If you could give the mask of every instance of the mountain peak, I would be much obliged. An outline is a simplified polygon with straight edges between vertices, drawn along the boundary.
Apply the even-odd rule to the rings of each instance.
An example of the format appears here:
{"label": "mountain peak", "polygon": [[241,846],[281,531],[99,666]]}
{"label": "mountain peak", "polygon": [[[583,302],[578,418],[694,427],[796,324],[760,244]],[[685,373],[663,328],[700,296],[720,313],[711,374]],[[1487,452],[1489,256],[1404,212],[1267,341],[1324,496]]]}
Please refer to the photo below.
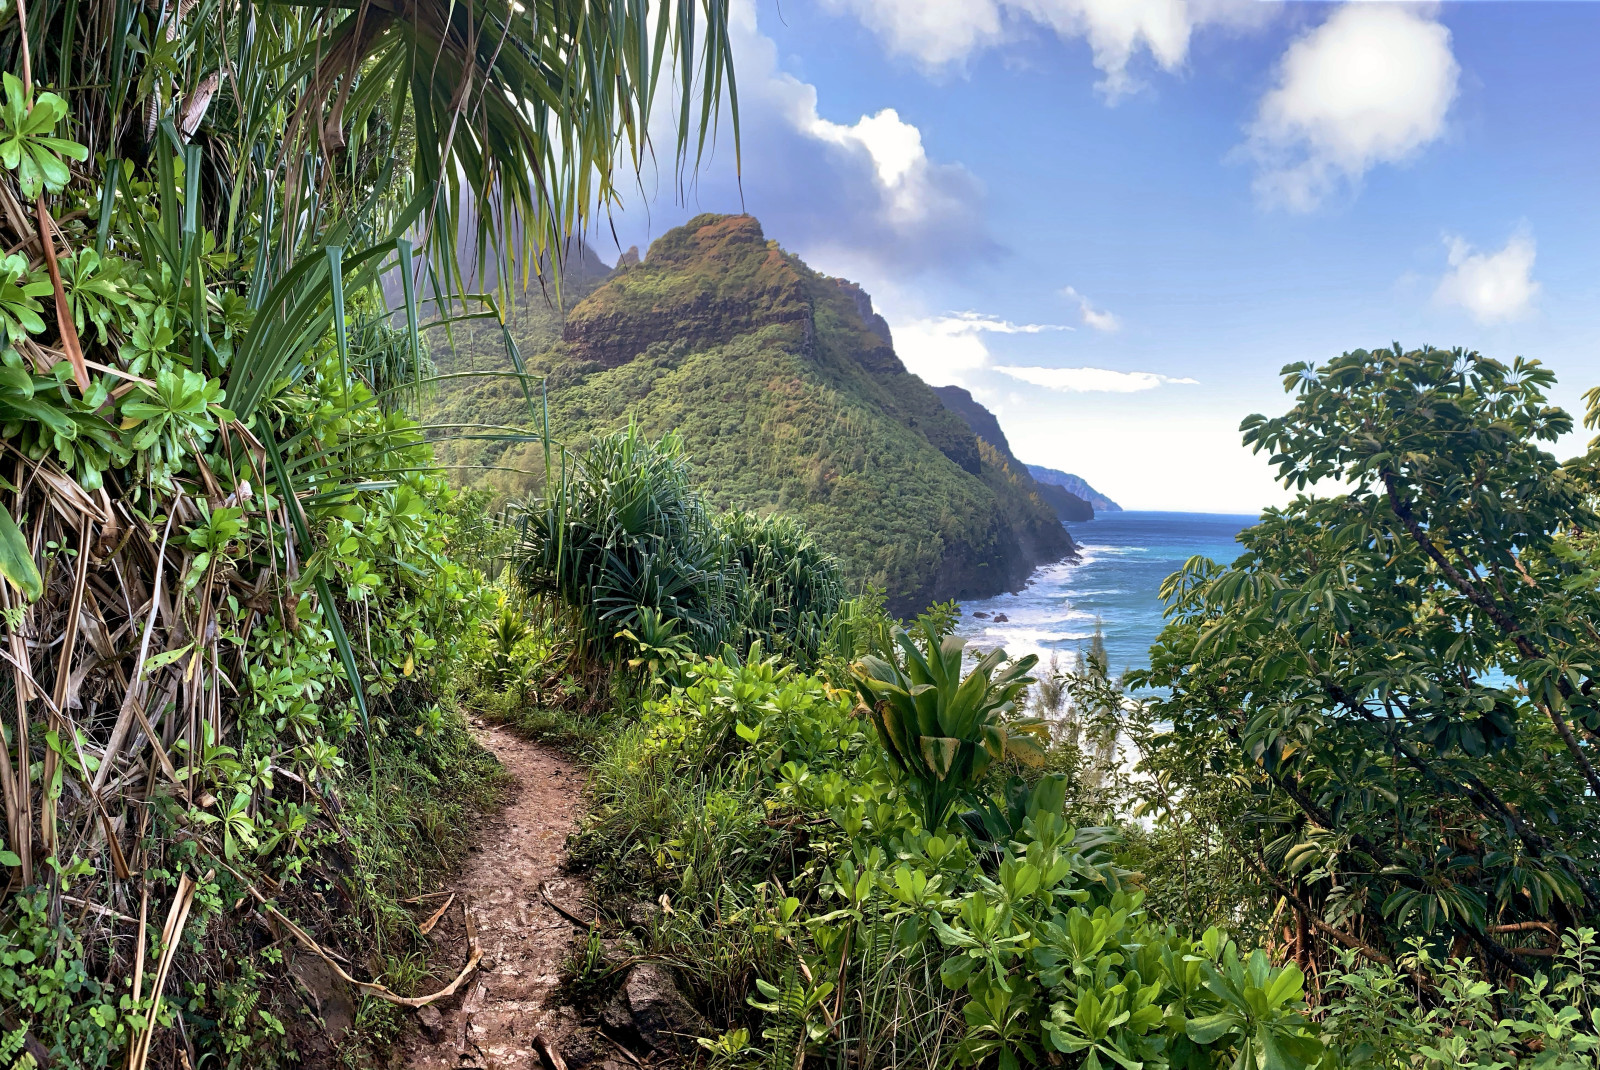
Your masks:
{"label": "mountain peak", "polygon": [[665,339],[684,342],[692,350],[770,325],[786,325],[808,337],[812,329],[802,266],[765,238],[759,223],[752,216],[704,214],[656,239],[643,261],[616,274],[568,315],[562,338],[577,359],[615,368],[635,358],[653,343]]}
{"label": "mountain peak", "polygon": [[[714,507],[785,513],[804,521],[843,562],[854,583],[882,585],[896,614],[909,615],[940,599],[982,597],[1022,586],[1034,566],[1073,553],[1072,541],[1023,468],[978,437],[896,356],[888,327],[860,285],[818,273],[768,239],[753,216],[705,214],[659,237],[637,264],[630,258],[566,314],[558,343],[525,347],[529,373],[546,378],[552,433],[580,450],[585,437],[635,422],[652,437],[673,429],[681,435],[698,483]],[[521,390],[498,380],[476,387],[474,418],[488,422],[487,394],[496,391],[495,424],[513,425]],[[486,449],[470,459],[486,469],[499,459]],[[485,350],[501,343],[485,331]],[[471,367],[492,367],[486,354]]]}

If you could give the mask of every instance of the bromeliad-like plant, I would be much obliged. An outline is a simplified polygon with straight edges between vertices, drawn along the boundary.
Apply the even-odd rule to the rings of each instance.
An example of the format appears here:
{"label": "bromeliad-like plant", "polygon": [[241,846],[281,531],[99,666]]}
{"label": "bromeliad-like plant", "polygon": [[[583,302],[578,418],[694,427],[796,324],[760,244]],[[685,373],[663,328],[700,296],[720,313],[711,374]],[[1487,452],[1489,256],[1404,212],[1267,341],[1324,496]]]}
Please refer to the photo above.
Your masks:
{"label": "bromeliad-like plant", "polygon": [[1009,661],[1003,649],[982,657],[967,675],[961,675],[965,640],[953,635],[941,635],[934,623],[926,619],[918,624],[918,640],[898,627],[893,635],[903,654],[903,662],[867,654],[852,667],[857,686],[896,773],[902,777],[920,805],[925,829],[941,829],[957,802],[972,797],[991,763],[1012,754],[1026,760],[1041,755],[1048,740],[1048,728],[1036,718],[1014,719],[1019,699],[1033,681],[1028,674],[1037,662],[1035,654]]}

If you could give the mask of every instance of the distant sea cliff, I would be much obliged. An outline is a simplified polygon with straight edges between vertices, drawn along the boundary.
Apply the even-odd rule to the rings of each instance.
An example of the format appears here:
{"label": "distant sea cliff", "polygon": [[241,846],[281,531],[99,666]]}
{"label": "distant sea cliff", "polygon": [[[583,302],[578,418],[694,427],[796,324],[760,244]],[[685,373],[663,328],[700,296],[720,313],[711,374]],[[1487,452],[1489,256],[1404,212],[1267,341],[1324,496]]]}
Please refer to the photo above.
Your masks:
{"label": "distant sea cliff", "polygon": [[1060,487],[1077,497],[1088,502],[1097,512],[1121,512],[1122,507],[1096,490],[1080,477],[1051,468],[1037,465],[1026,465],[1027,469],[1034,479],[1040,483]]}
{"label": "distant sea cliff", "polygon": [[[1065,522],[1080,522],[1094,519],[1094,506],[1083,497],[1060,484],[1040,479],[1032,473],[1032,469],[1016,458],[996,417],[964,388],[952,385],[933,388],[949,410],[960,416],[977,437],[993,446],[1002,456],[1011,470],[1019,474],[1026,473],[1033,482],[1033,492]],[[1078,479],[1079,485],[1088,486]],[[1077,480],[1073,475],[1065,478]]]}

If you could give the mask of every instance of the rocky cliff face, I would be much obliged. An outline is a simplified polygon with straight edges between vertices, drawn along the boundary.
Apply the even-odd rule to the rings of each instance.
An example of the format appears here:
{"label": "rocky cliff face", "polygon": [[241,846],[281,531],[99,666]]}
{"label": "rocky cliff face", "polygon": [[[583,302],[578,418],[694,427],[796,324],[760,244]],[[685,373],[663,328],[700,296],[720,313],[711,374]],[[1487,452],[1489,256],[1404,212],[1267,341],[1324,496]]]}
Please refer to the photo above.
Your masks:
{"label": "rocky cliff face", "polygon": [[774,243],[767,243],[759,228],[740,222],[750,217],[719,217],[713,221],[672,231],[651,246],[648,263],[620,264],[606,285],[575,308],[566,320],[562,337],[573,359],[613,369],[629,361],[663,338],[662,328],[671,325],[671,340],[697,350],[771,325],[792,325],[808,336],[811,329],[811,312],[801,279]]}
{"label": "rocky cliff face", "polygon": [[[552,435],[580,449],[587,436],[637,420],[651,435],[675,429],[683,435],[697,477],[715,505],[793,513],[812,527],[858,581],[884,586],[897,613],[914,613],[936,599],[981,597],[1019,586],[1036,565],[1071,554],[1072,543],[1023,470],[977,437],[895,354],[889,329],[858,285],[818,274],[766,237],[753,217],[704,215],[658,239],[642,260],[627,259],[564,317],[559,342],[524,346],[530,372],[548,377]],[[489,365],[495,339],[480,331],[469,344],[474,368]],[[509,400],[471,418],[516,422]],[[521,394],[513,382],[492,389]]]}
{"label": "rocky cliff face", "polygon": [[1038,481],[1031,475],[1029,468],[1016,458],[996,417],[961,386],[950,385],[932,388],[944,404],[964,421],[977,437],[993,446],[1007,467],[1018,476],[1019,482],[1054,511],[1059,519],[1065,522],[1080,522],[1094,519],[1094,508],[1089,502],[1061,486]]}
{"label": "rocky cliff face", "polygon": [[1047,467],[1035,465],[1027,465],[1028,470],[1035,480],[1041,484],[1061,487],[1090,504],[1097,512],[1121,512],[1122,507],[1099,492],[1078,476]]}
{"label": "rocky cliff face", "polygon": [[963,420],[974,434],[988,442],[1008,461],[1015,462],[1009,443],[996,417],[964,388],[956,385],[932,387],[944,405]]}

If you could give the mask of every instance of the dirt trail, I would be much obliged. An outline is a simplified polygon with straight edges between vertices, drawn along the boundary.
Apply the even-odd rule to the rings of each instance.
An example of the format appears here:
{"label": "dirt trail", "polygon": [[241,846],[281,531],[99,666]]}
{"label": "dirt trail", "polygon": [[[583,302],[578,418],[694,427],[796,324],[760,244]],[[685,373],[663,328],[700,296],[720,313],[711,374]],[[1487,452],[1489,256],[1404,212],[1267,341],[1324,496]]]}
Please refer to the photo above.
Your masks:
{"label": "dirt trail", "polygon": [[483,953],[482,966],[461,993],[412,1018],[399,1044],[395,1065],[415,1070],[458,1070],[465,1067],[504,1070],[542,1065],[533,1041],[541,1035],[564,1051],[579,1028],[576,1012],[560,1005],[557,975],[583,931],[546,901],[542,888],[563,908],[581,919],[591,915],[582,881],[563,874],[566,838],[582,818],[583,773],[556,750],[520,739],[508,729],[474,724],[475,735],[495,754],[516,782],[507,806],[478,829],[477,841],[458,879],[449,887],[458,897],[430,935],[436,949],[433,959],[442,972],[452,972],[467,956],[467,940],[460,898],[470,898]]}

